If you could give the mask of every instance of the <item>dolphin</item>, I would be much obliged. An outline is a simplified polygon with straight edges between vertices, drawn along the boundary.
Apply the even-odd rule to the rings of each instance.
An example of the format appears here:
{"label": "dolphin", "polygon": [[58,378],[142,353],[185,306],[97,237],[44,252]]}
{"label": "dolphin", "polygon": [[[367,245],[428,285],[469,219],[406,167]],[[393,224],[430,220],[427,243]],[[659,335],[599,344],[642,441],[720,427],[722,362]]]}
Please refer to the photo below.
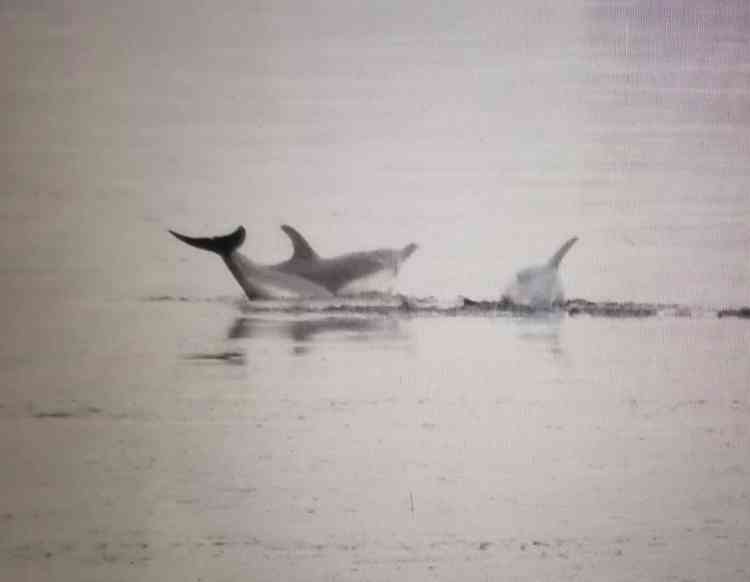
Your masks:
{"label": "dolphin", "polygon": [[564,300],[563,287],[559,272],[559,267],[563,258],[577,241],[579,237],[572,237],[563,244],[559,249],[545,264],[529,267],[519,271],[507,287],[502,297],[504,301],[533,308],[549,308],[562,304]]}
{"label": "dolphin", "polygon": [[282,225],[281,229],[290,238],[294,251],[290,259],[274,265],[261,265],[250,260],[236,250],[244,243],[246,232],[242,225],[231,233],[223,236],[204,238],[193,238],[169,229],[172,235],[191,246],[217,253],[222,259],[249,299],[312,298],[316,299],[333,297],[354,281],[387,270],[397,274],[401,264],[419,247],[412,243],[400,249],[380,249],[350,253],[329,258],[321,258],[302,235],[289,225]]}

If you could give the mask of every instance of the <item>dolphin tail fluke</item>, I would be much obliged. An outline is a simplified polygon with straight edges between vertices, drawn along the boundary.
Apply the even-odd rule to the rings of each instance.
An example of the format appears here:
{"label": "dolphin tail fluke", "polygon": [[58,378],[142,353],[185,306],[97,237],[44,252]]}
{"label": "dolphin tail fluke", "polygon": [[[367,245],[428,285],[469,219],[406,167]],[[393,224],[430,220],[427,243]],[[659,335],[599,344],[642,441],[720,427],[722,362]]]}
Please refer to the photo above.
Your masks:
{"label": "dolphin tail fluke", "polygon": [[418,249],[418,245],[414,243],[410,243],[410,244],[404,247],[401,251],[401,260],[403,261],[407,259]]}
{"label": "dolphin tail fluke", "polygon": [[227,235],[214,237],[201,238],[197,238],[186,236],[171,230],[168,231],[178,239],[193,247],[214,252],[222,256],[227,256],[230,254],[244,242],[246,232],[243,226],[239,226],[236,230]]}
{"label": "dolphin tail fluke", "polygon": [[556,253],[550,258],[547,265],[554,268],[558,268],[562,260],[574,244],[578,241],[578,237],[572,237],[564,243]]}

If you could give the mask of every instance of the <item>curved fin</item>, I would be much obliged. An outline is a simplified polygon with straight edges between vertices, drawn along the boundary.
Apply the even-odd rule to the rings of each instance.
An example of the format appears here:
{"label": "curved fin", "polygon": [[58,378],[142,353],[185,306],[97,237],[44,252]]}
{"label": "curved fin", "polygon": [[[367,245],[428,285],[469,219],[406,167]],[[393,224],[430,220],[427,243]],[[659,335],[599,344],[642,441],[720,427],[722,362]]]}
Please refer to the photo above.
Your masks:
{"label": "curved fin", "polygon": [[401,260],[403,261],[407,259],[418,249],[418,245],[414,243],[410,243],[410,244],[404,247],[401,251]]}
{"label": "curved fin", "polygon": [[191,237],[169,230],[170,233],[178,239],[194,247],[214,252],[222,256],[227,256],[230,254],[244,242],[246,232],[243,226],[239,226],[236,230],[227,235],[221,236],[202,238],[197,238]]}
{"label": "curved fin", "polygon": [[293,254],[292,259],[310,260],[319,259],[317,254],[306,240],[299,232],[289,225],[282,225],[281,228],[290,239],[293,246]]}
{"label": "curved fin", "polygon": [[557,268],[564,257],[568,252],[573,245],[578,241],[578,237],[572,237],[564,243],[556,253],[550,258],[548,262],[548,266],[555,268]]}

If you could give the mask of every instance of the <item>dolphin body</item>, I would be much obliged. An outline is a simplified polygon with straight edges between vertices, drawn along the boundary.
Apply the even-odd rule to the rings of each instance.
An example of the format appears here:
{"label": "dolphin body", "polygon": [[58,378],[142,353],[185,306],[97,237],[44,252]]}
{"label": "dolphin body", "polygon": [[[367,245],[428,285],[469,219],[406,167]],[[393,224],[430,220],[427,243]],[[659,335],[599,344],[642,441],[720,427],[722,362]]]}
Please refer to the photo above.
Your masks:
{"label": "dolphin body", "polygon": [[502,299],[518,305],[542,309],[548,309],[563,303],[564,295],[562,283],[559,272],[559,267],[563,258],[577,241],[579,237],[572,237],[563,244],[560,248],[545,264],[529,267],[518,272],[503,294]]}
{"label": "dolphin body", "polygon": [[412,243],[401,249],[381,249],[351,253],[329,258],[320,258],[304,237],[291,226],[283,225],[282,229],[289,237],[293,246],[292,258],[274,265],[259,265],[237,251],[244,241],[246,232],[242,225],[228,235],[206,238],[194,238],[169,230],[178,239],[192,246],[219,254],[249,299],[314,298],[329,298],[336,295],[353,281],[390,269],[396,275],[401,264],[417,249],[417,245]]}

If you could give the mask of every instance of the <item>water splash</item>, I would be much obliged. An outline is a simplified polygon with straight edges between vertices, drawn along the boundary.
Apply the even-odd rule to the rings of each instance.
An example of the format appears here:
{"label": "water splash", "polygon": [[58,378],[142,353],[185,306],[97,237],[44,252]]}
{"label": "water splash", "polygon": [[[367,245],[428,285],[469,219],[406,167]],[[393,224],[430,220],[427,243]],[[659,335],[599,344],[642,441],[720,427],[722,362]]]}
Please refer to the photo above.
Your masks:
{"label": "water splash", "polygon": [[459,297],[453,300],[441,300],[434,297],[419,297],[370,291],[320,300],[281,300],[249,301],[243,298],[230,297],[200,298],[163,295],[143,298],[144,301],[191,302],[197,303],[216,302],[234,305],[244,314],[270,313],[291,314],[369,314],[413,316],[429,316],[484,315],[524,317],[543,313],[562,313],[572,317],[583,316],[614,318],[641,318],[658,317],[703,318],[709,317],[750,319],[750,307],[745,306],[720,308],[704,306],[690,306],[671,303],[649,303],[626,301],[592,301],[580,298],[575,298],[550,308],[534,308],[516,304],[506,299],[498,300],[476,300],[465,297]]}

